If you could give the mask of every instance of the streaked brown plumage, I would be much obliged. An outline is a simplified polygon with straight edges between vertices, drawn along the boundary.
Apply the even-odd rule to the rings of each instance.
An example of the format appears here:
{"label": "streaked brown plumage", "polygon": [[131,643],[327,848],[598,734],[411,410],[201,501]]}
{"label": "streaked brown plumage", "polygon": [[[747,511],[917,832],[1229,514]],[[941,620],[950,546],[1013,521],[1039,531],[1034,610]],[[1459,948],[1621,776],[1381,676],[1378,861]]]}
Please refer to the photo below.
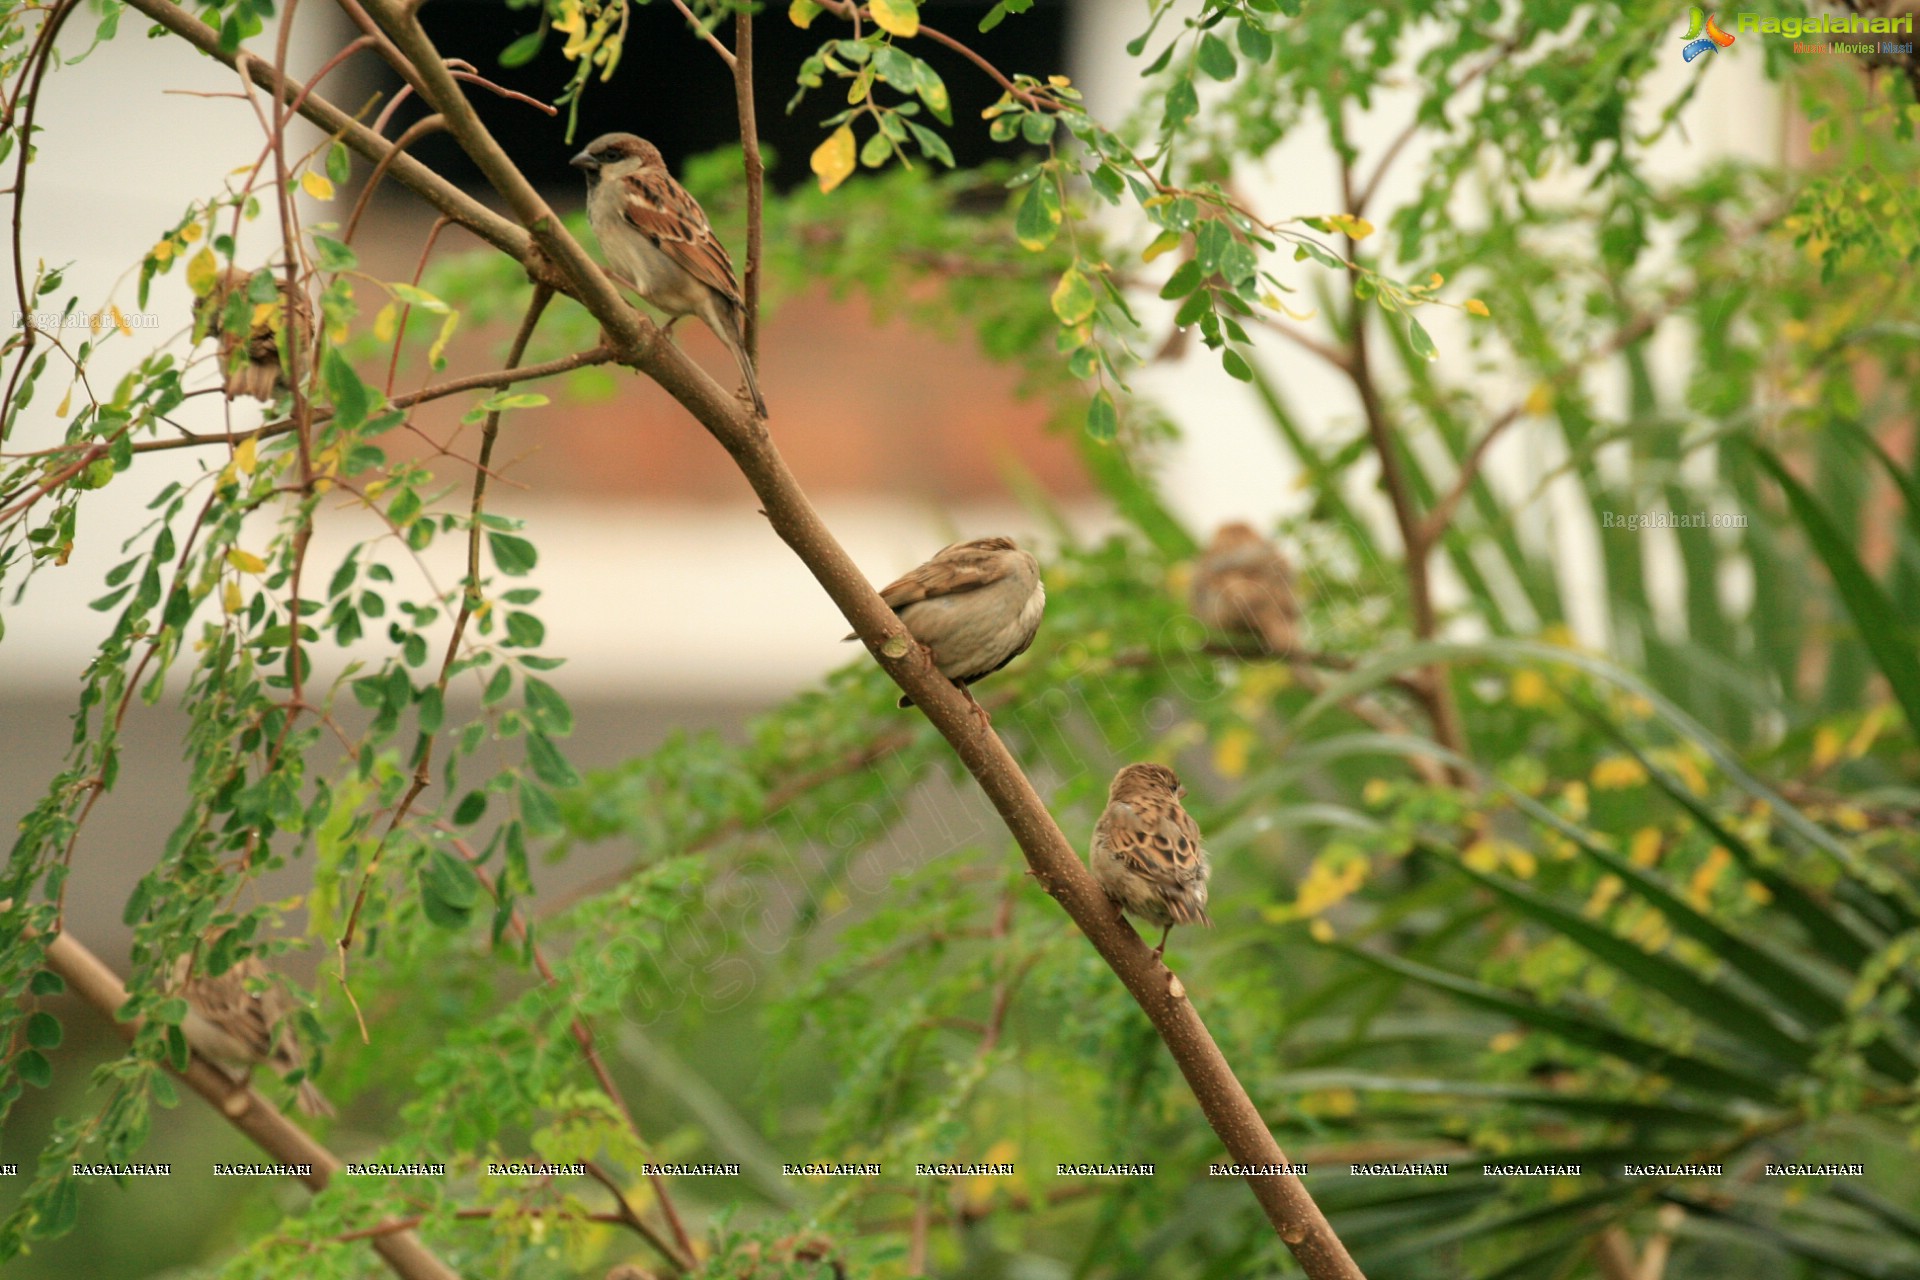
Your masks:
{"label": "streaked brown plumage", "polygon": [[[287,387],[281,341],[291,326],[292,340],[303,347],[311,336],[310,310],[306,298],[296,296],[289,321],[288,310],[280,306],[250,322],[244,331],[226,326],[226,315],[231,298],[247,296],[251,273],[230,266],[198,305],[209,335],[216,338],[225,394],[230,401],[245,395],[271,404]],[[287,297],[283,281],[275,280],[279,298]]]}
{"label": "streaked brown plumage", "polygon": [[[916,639],[928,648],[939,671],[972,697],[968,686],[1007,665],[1031,645],[1044,612],[1045,592],[1036,559],[1006,537],[986,537],[950,545],[879,592]],[[910,698],[902,696],[898,706],[913,706]]]}
{"label": "streaked brown plumage", "polygon": [[1298,609],[1289,566],[1279,550],[1247,524],[1235,521],[1220,528],[1198,562],[1190,593],[1190,605],[1195,617],[1212,630],[1256,637],[1271,653],[1286,655],[1298,646]]}
{"label": "streaked brown plumage", "polygon": [[1196,823],[1179,802],[1185,791],[1173,771],[1158,764],[1132,764],[1121,769],[1110,784],[1109,801],[1095,827],[1089,866],[1097,882],[1119,909],[1164,929],[1154,956],[1163,956],[1172,925],[1193,923],[1211,926],[1206,910],[1210,867]]}
{"label": "streaked brown plumage", "polygon": [[651,143],[628,133],[609,133],[593,140],[569,162],[587,173],[589,221],[609,263],[633,290],[673,321],[696,314],[734,355],[757,415],[767,416],[754,365],[746,350],[744,298],[729,257],[697,201],[671,176],[660,153]]}
{"label": "streaked brown plumage", "polygon": [[[178,959],[173,976],[190,1006],[183,1028],[193,1051],[225,1068],[238,1069],[243,1080],[255,1065],[266,1064],[282,1075],[305,1066],[305,1055],[291,1023],[297,1005],[280,980],[257,957],[249,955],[218,976],[189,975],[191,956]],[[297,1105],[308,1116],[331,1116],[333,1109],[311,1080],[304,1079],[298,1084]]]}

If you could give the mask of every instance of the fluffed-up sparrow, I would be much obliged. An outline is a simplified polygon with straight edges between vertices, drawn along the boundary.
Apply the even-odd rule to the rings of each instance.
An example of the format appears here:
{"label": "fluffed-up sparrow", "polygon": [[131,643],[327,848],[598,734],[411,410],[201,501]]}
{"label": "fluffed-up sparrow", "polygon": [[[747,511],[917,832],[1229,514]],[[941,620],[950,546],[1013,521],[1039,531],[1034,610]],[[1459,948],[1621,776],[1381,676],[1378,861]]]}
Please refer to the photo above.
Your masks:
{"label": "fluffed-up sparrow", "polygon": [[229,401],[245,395],[271,404],[288,387],[282,357],[282,340],[290,333],[293,344],[304,347],[312,333],[309,308],[306,298],[296,295],[291,308],[279,304],[287,297],[284,281],[276,279],[275,306],[250,306],[251,316],[244,324],[228,326],[227,313],[232,298],[248,296],[251,273],[231,266],[217,279],[212,290],[195,305],[198,314],[204,321],[208,335],[216,338],[224,392]]}
{"label": "fluffed-up sparrow", "polygon": [[1282,656],[1293,651],[1298,645],[1298,609],[1289,566],[1278,548],[1244,522],[1232,522],[1219,529],[1198,562],[1190,592],[1190,606],[1195,617],[1213,631],[1255,636],[1268,651]]}
{"label": "fluffed-up sparrow", "polygon": [[643,299],[669,317],[668,329],[682,316],[698,315],[735,357],[757,415],[767,416],[755,368],[746,350],[744,297],[729,257],[698,203],[670,174],[660,153],[650,142],[628,133],[609,133],[593,140],[569,162],[586,172],[589,221],[611,266]]}
{"label": "fluffed-up sparrow", "polygon": [[[283,1074],[305,1067],[305,1054],[291,1023],[297,1005],[280,981],[257,956],[247,956],[221,974],[211,977],[189,972],[192,958],[184,955],[176,962],[173,976],[190,1008],[182,1027],[193,1050],[244,1081],[254,1066],[264,1064]],[[302,1079],[297,1088],[297,1106],[308,1116],[332,1116],[334,1110],[310,1079]]]}
{"label": "fluffed-up sparrow", "polygon": [[1111,783],[1108,804],[1095,826],[1089,866],[1097,882],[1117,907],[1140,919],[1163,927],[1163,935],[1153,955],[1163,956],[1172,925],[1189,923],[1212,924],[1206,912],[1210,867],[1196,823],[1179,802],[1185,791],[1172,769],[1156,764],[1132,764],[1121,769]]}
{"label": "fluffed-up sparrow", "polygon": [[[879,592],[917,641],[927,647],[939,672],[959,686],[982,717],[986,715],[967,686],[1006,666],[1032,644],[1044,610],[1045,592],[1036,558],[1004,536],[975,539],[950,545]],[[910,708],[913,700],[903,695],[897,705]]]}

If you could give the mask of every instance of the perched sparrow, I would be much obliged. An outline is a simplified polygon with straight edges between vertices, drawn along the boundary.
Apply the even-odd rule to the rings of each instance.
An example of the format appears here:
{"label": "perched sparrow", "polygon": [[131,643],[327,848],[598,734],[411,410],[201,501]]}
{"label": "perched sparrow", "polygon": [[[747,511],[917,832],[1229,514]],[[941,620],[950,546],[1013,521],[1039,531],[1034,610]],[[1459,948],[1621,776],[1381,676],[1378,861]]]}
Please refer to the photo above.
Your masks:
{"label": "perched sparrow", "polygon": [[[255,1065],[265,1063],[283,1074],[303,1066],[306,1058],[289,1022],[297,1005],[258,958],[250,955],[216,977],[189,974],[191,958],[183,955],[175,964],[174,983],[184,983],[181,993],[189,1003],[189,1012],[182,1027],[193,1050],[225,1068],[239,1068],[242,1081]],[[310,1080],[303,1079],[298,1087],[297,1104],[302,1112],[311,1116],[332,1116],[333,1109]]]}
{"label": "perched sparrow", "polygon": [[1186,791],[1170,768],[1153,764],[1133,764],[1120,769],[1111,784],[1108,805],[1096,825],[1092,842],[1090,864],[1094,877],[1116,906],[1140,919],[1163,927],[1163,936],[1153,955],[1162,957],[1172,925],[1196,922],[1211,926],[1206,910],[1210,869],[1197,826],[1178,801]]}
{"label": "perched sparrow", "polygon": [[[914,637],[929,649],[938,670],[961,688],[980,715],[986,715],[966,686],[1005,666],[1029,647],[1039,626],[1046,598],[1036,559],[1006,537],[988,537],[950,545],[879,592]],[[911,698],[901,696],[898,706],[912,707]]]}
{"label": "perched sparrow", "polygon": [[742,292],[727,254],[697,202],[671,177],[657,148],[632,134],[610,133],[596,139],[570,161],[587,173],[589,221],[610,264],[640,296],[669,317],[669,327],[684,315],[698,315],[734,355],[758,416],[767,416],[753,363],[746,351]]}
{"label": "perched sparrow", "polygon": [[[211,336],[217,337],[220,366],[224,376],[224,391],[229,401],[246,395],[271,404],[288,387],[283,366],[281,340],[288,330],[288,308],[273,306],[268,314],[254,318],[244,330],[226,325],[229,302],[236,296],[247,297],[251,273],[230,266],[196,307]],[[291,312],[293,343],[304,346],[311,332],[308,305],[304,297],[296,297]],[[286,298],[284,282],[276,282],[279,298]]]}
{"label": "perched sparrow", "polygon": [[1220,528],[1199,560],[1190,593],[1190,604],[1195,617],[1212,630],[1256,636],[1271,653],[1284,655],[1296,648],[1298,611],[1288,565],[1278,549],[1245,523],[1233,522]]}

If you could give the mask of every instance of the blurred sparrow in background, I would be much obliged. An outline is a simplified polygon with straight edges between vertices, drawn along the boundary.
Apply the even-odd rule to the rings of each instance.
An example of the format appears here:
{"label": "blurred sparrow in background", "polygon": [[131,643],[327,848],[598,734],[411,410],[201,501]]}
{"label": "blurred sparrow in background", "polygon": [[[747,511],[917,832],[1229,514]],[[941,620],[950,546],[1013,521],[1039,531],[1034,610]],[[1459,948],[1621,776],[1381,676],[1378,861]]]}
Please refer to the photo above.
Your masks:
{"label": "blurred sparrow in background", "polygon": [[[247,315],[236,323],[228,324],[234,299],[247,299],[252,273],[230,266],[207,295],[196,303],[196,318],[204,323],[208,336],[216,337],[225,395],[230,401],[245,395],[271,404],[288,386],[282,361],[282,340],[288,333],[288,309],[280,304],[287,295],[284,282],[276,277],[274,298],[270,303],[241,303]],[[305,297],[296,294],[291,312],[292,342],[304,349],[311,335],[310,309]]]}
{"label": "blurred sparrow in background", "polygon": [[[1036,635],[1046,600],[1037,560],[1006,537],[987,537],[950,545],[879,592],[916,640],[928,648],[939,672],[957,684],[983,719],[988,717],[967,686],[1002,668],[1027,649]],[[897,705],[910,708],[913,700],[903,695]]]}
{"label": "blurred sparrow in background", "polygon": [[735,357],[758,416],[765,417],[767,411],[745,343],[745,310],[740,287],[729,258],[695,199],[671,177],[657,148],[632,134],[610,133],[595,139],[569,162],[587,173],[589,222],[616,277],[670,318],[667,328],[686,314],[700,317]]}
{"label": "blurred sparrow in background", "polygon": [[1199,560],[1190,591],[1190,606],[1195,617],[1209,628],[1221,632],[1254,636],[1272,653],[1285,656],[1298,646],[1298,612],[1290,568],[1279,550],[1247,524],[1235,521],[1220,528]]}
{"label": "blurred sparrow in background", "polygon": [[1134,764],[1121,769],[1110,784],[1109,801],[1093,832],[1090,865],[1095,879],[1116,906],[1142,920],[1163,926],[1163,936],[1153,955],[1163,956],[1172,925],[1198,922],[1211,927],[1206,911],[1210,868],[1196,824],[1179,802],[1185,790],[1172,770],[1156,764]]}
{"label": "blurred sparrow in background", "polygon": [[[255,1065],[264,1064],[283,1074],[305,1067],[305,1056],[290,1022],[298,1006],[277,977],[256,956],[248,956],[218,976],[208,977],[189,973],[192,957],[184,956],[177,960],[172,979],[190,1005],[183,1029],[194,1052],[224,1068],[238,1069],[237,1079],[244,1084]],[[297,1106],[308,1116],[332,1116],[334,1110],[311,1081],[304,1078],[298,1085]]]}

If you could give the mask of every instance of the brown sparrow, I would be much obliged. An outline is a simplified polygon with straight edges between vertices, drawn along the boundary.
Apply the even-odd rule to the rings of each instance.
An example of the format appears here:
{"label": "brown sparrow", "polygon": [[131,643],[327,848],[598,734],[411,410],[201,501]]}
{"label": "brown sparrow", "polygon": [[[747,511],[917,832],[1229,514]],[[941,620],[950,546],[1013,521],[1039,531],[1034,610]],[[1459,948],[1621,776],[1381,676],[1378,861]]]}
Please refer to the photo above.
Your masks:
{"label": "brown sparrow", "polygon": [[1255,636],[1272,653],[1284,655],[1296,648],[1298,611],[1289,566],[1279,550],[1247,524],[1235,521],[1220,528],[1199,560],[1190,592],[1190,603],[1194,616],[1212,630]]}
{"label": "brown sparrow", "polygon": [[[297,1004],[257,956],[248,956],[214,978],[189,973],[192,957],[181,956],[172,973],[190,1007],[182,1028],[195,1052],[224,1068],[238,1069],[243,1082],[254,1066],[264,1063],[283,1073],[303,1067],[306,1058],[290,1023]],[[303,1079],[298,1086],[297,1105],[308,1116],[332,1116],[334,1110],[311,1081]]]}
{"label": "brown sparrow", "polygon": [[766,417],[766,407],[758,387],[755,368],[746,351],[742,292],[727,254],[698,203],[669,173],[657,148],[632,134],[610,133],[597,138],[569,162],[587,173],[589,222],[618,278],[669,318],[668,328],[685,315],[698,315],[735,357],[758,416]]}
{"label": "brown sparrow", "polygon": [[[224,322],[229,302],[236,295],[246,297],[252,273],[230,266],[196,307],[206,324],[208,334],[217,338],[220,367],[224,376],[224,392],[229,401],[245,395],[271,404],[288,387],[282,362],[281,338],[288,330],[288,310],[278,307],[243,331],[229,332]],[[307,300],[297,297],[291,310],[293,342],[305,346],[311,330]],[[286,297],[284,281],[276,281],[278,299]]]}
{"label": "brown sparrow", "polygon": [[1197,923],[1212,926],[1206,911],[1210,867],[1196,823],[1179,802],[1185,790],[1172,770],[1157,764],[1136,764],[1123,767],[1111,782],[1108,805],[1095,826],[1089,866],[1097,882],[1116,906],[1138,918],[1163,927],[1163,936],[1153,955],[1162,957],[1173,924]]}
{"label": "brown sparrow", "polygon": [[[914,637],[929,650],[938,670],[958,686],[981,716],[986,715],[967,686],[1006,666],[1029,647],[1037,631],[1046,599],[1036,558],[1006,537],[987,537],[950,545],[879,592]],[[897,705],[910,708],[913,700],[903,695]]]}

